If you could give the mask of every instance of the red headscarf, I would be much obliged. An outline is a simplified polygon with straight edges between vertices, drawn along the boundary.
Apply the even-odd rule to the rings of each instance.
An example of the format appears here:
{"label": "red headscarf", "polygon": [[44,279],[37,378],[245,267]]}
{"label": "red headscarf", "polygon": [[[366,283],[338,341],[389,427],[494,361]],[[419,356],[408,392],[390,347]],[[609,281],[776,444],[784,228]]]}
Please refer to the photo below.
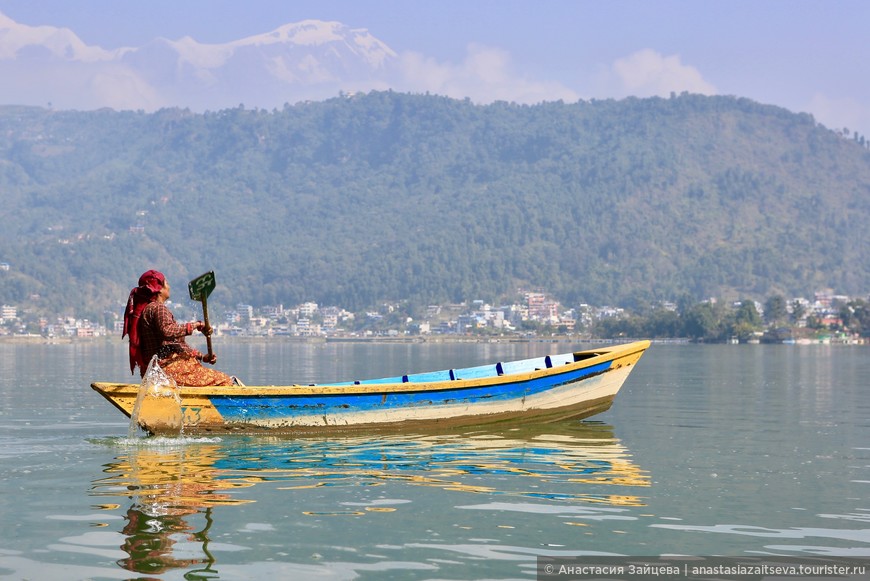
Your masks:
{"label": "red headscarf", "polygon": [[149,303],[154,301],[165,284],[165,276],[157,270],[149,270],[141,275],[139,279],[139,286],[131,290],[125,311],[122,337],[129,335],[130,340],[129,351],[131,374],[137,365],[144,370],[148,362],[143,361],[139,346],[138,322],[142,312]]}

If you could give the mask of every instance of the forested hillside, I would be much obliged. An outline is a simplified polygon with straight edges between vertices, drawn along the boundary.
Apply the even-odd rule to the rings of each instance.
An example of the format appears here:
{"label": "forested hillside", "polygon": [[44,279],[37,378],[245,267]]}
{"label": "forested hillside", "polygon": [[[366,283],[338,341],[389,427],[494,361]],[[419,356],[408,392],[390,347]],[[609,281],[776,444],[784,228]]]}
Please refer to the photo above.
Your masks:
{"label": "forested hillside", "polygon": [[182,300],[187,280],[209,269],[217,271],[218,288],[211,303],[293,304],[306,300],[358,309],[389,299],[409,299],[418,304],[478,299],[493,301],[521,285],[544,288],[566,303],[618,304],[675,298],[797,296],[828,286],[848,295],[870,291],[870,153],[862,142],[816,125],[812,117],[738,98],[693,96],[524,106],[504,103],[482,106],[441,97],[384,92],[288,106],[279,111],[234,109],[200,115],[177,109],[155,112],[61,112],[35,108],[0,107],[0,264],[0,302],[46,312],[97,316],[117,309],[140,273],[151,267],[165,270]]}

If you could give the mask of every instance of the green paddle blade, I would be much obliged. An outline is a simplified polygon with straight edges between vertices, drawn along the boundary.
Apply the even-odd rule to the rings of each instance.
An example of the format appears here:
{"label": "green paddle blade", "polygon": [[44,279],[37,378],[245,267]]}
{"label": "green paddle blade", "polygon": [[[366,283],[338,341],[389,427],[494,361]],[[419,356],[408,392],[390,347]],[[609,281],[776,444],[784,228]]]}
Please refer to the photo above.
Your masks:
{"label": "green paddle blade", "polygon": [[198,301],[202,301],[208,297],[215,288],[216,285],[214,271],[209,271],[190,281],[188,287],[191,300]]}

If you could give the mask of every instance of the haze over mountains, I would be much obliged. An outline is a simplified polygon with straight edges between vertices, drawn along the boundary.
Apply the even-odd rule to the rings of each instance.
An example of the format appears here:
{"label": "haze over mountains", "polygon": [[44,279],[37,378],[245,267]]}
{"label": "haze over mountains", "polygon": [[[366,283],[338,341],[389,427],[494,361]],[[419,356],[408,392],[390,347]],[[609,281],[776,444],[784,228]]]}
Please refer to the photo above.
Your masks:
{"label": "haze over mountains", "polygon": [[72,30],[47,26],[33,27],[17,23],[0,13],[0,76],[25,75],[31,79],[27,86],[5,87],[3,96],[7,103],[33,103],[33,95],[39,95],[48,106],[64,109],[92,109],[95,102],[114,109],[143,109],[148,111],[167,106],[197,104],[192,108],[214,110],[244,103],[248,107],[280,107],[286,102],[333,97],[341,91],[366,90],[402,85],[402,62],[393,50],[364,29],[352,29],[340,23],[311,20],[284,25],[270,32],[222,44],[202,44],[188,36],[176,41],[159,38],[139,47],[127,47],[110,50],[87,45]]}
{"label": "haze over mountains", "polygon": [[501,101],[531,104],[544,102],[655,96],[666,98],[672,93],[739,96],[811,114],[826,127],[870,134],[870,110],[863,64],[867,59],[860,27],[869,13],[859,2],[820,12],[812,2],[782,10],[769,3],[694,5],[667,0],[642,4],[566,2],[540,6],[520,0],[510,9],[499,2],[399,3],[337,3],[256,1],[215,5],[207,0],[158,4],[93,0],[83,2],[0,0],[0,104],[41,106],[56,109],[94,110],[103,107],[151,112],[163,107],[189,108],[196,112],[244,106],[271,109],[307,100],[321,100],[345,93],[381,90],[440,95],[486,104]]}

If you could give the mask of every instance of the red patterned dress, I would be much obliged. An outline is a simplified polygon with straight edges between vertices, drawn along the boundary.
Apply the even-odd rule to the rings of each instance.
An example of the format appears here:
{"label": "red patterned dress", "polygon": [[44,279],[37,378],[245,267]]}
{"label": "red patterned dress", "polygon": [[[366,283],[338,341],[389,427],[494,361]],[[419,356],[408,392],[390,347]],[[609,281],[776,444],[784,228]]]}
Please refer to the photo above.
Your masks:
{"label": "red patterned dress", "polygon": [[[144,309],[138,323],[139,327],[140,347],[144,361],[149,362],[153,356],[157,354],[159,364],[169,377],[173,378],[179,386],[192,386],[196,387],[233,384],[232,377],[219,371],[204,367],[201,362],[203,355],[186,343],[185,337],[194,331],[191,323],[181,324],[177,323],[172,313],[162,301],[152,301]],[[144,369],[139,371],[144,375]]]}

